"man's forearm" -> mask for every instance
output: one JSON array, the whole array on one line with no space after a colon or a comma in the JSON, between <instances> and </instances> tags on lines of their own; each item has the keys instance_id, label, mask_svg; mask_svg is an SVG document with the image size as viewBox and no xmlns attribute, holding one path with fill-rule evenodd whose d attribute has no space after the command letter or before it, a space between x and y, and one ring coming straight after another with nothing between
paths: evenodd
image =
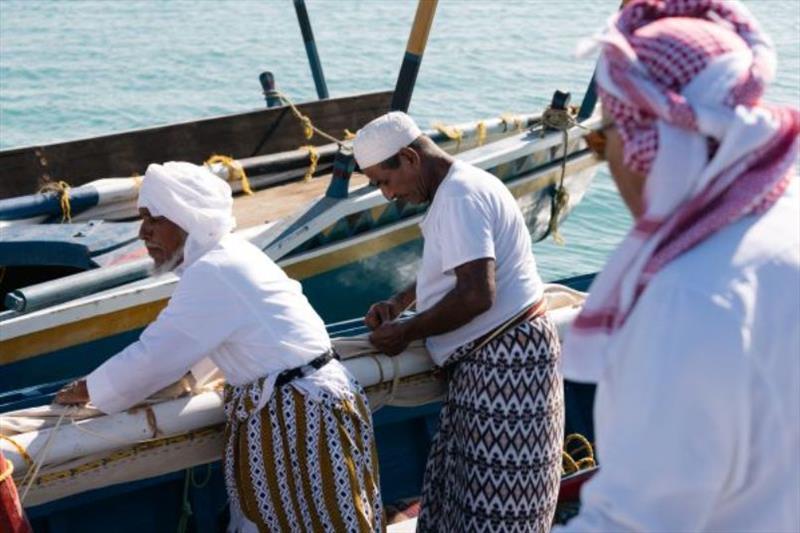
<instances>
[{"instance_id":1,"label":"man's forearm","mask_svg":"<svg viewBox=\"0 0 800 533\"><path fill-rule=\"evenodd\" d=\"M392 300L397 303L397 307L401 310L406 310L415 302L416 298L416 283L414 282L404 289L393 296Z\"/></svg>"},{"instance_id":2,"label":"man's forearm","mask_svg":"<svg viewBox=\"0 0 800 533\"><path fill-rule=\"evenodd\" d=\"M476 303L455 288L448 293L435 305L431 308L414 316L406 322L406 337L408 341L426 338L432 336L443 334L463 326L488 309L483 305Z\"/></svg>"}]
</instances>

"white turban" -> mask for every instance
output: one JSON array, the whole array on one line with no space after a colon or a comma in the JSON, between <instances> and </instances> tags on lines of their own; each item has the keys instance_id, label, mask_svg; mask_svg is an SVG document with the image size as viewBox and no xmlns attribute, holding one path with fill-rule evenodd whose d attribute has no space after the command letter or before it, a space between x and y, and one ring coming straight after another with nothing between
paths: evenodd
<instances>
[{"instance_id":1,"label":"white turban","mask_svg":"<svg viewBox=\"0 0 800 533\"><path fill-rule=\"evenodd\" d=\"M199 166L186 162L168 162L163 165L150 164L147 169L139 192L138 207L148 209L152 216L164 216L182 229L188 234L184 249L184 266L188 266L233 230L236 224L232 212L233 201L230 186L203 166Z\"/></svg>"},{"instance_id":2,"label":"white turban","mask_svg":"<svg viewBox=\"0 0 800 533\"><path fill-rule=\"evenodd\" d=\"M355 158L360 168L364 169L379 163L397 154L400 149L407 146L423 134L411 117L401 111L394 111L374 119L358 131L353 142L353 149Z\"/></svg>"}]
</instances>

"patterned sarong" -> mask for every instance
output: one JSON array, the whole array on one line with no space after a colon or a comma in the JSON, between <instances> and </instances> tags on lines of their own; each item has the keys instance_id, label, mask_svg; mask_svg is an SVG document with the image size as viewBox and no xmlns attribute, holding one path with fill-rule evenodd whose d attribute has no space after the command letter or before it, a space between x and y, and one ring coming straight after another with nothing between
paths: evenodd
<instances>
[{"instance_id":1,"label":"patterned sarong","mask_svg":"<svg viewBox=\"0 0 800 533\"><path fill-rule=\"evenodd\" d=\"M225 388L225 410L228 421L225 438L224 471L232 514L240 512L261 531L288 532L292 531L367 532L382 530L385 524L380 494L377 457L369 409L363 389L353 381L349 397L337 398L325 391L320 391L318 399L305 395L289 384L276 388L273 395L263 408L258 411L263 379L246 385Z\"/></svg>"},{"instance_id":2,"label":"patterned sarong","mask_svg":"<svg viewBox=\"0 0 800 533\"><path fill-rule=\"evenodd\" d=\"M562 380L558 368L560 348L555 327L546 315L519 324L472 353L475 343L471 342L459 348L449 360L453 362L446 400L440 415L440 428L433 441L426 468L421 511L417 527L419 532L516 532L549 531L554 514L560 479L564 420Z\"/></svg>"}]
</instances>

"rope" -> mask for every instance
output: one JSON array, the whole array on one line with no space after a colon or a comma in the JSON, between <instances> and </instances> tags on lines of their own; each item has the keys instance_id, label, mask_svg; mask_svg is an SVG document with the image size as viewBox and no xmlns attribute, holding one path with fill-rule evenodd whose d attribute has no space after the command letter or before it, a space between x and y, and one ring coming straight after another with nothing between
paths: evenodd
<instances>
[{"instance_id":1,"label":"rope","mask_svg":"<svg viewBox=\"0 0 800 533\"><path fill-rule=\"evenodd\" d=\"M40 478L40 482L45 484L70 478L80 474L92 471L135 456L142 452L158 449L172 444L176 444L217 434L222 432L222 426L212 426L183 434L169 437L139 441L130 448L117 451L112 454L67 470L59 471L43 474ZM129 446L131 443L118 441ZM103 438L103 435L92 433Z\"/></svg>"},{"instance_id":2,"label":"rope","mask_svg":"<svg viewBox=\"0 0 800 533\"><path fill-rule=\"evenodd\" d=\"M569 204L569 194L564 186L568 153L568 130L576 126L583 127L576 120L577 111L575 108L559 109L548 107L542 115L543 126L562 131L564 151L561 163L561 173L558 186L555 193L551 198L551 210L548 228L548 234L553 236L553 241L560 245L565 243L559 231L558 220Z\"/></svg>"},{"instance_id":3,"label":"rope","mask_svg":"<svg viewBox=\"0 0 800 533\"><path fill-rule=\"evenodd\" d=\"M483 121L479 121L476 126L477 138L477 146L482 146L485 142L487 138L487 129L486 125Z\"/></svg>"},{"instance_id":4,"label":"rope","mask_svg":"<svg viewBox=\"0 0 800 533\"><path fill-rule=\"evenodd\" d=\"M54 438L59 429L64 418L68 410L64 410L51 431L39 455L35 461L33 469L28 470L20 483L20 487L24 487L20 499L20 503L23 504L29 491L33 484L41 468L45 461L50 448L55 439Z\"/></svg>"},{"instance_id":5,"label":"rope","mask_svg":"<svg viewBox=\"0 0 800 533\"><path fill-rule=\"evenodd\" d=\"M584 469L596 466L593 448L590 442L581 434L576 433L566 436L564 443L564 449L562 452L562 470L565 475L568 475ZM567 449L573 441L577 441L582 445L570 453ZM582 452L586 452L586 456L576 461L572 455Z\"/></svg>"},{"instance_id":6,"label":"rope","mask_svg":"<svg viewBox=\"0 0 800 533\"><path fill-rule=\"evenodd\" d=\"M456 141L456 151L458 151L460 147L463 137L463 131L459 129L454 126L448 126L442 123L436 123L432 125L435 129L447 137L448 139Z\"/></svg>"},{"instance_id":7,"label":"rope","mask_svg":"<svg viewBox=\"0 0 800 533\"><path fill-rule=\"evenodd\" d=\"M0 474L0 484L1 484L12 475L14 470L13 463L10 461L6 461L6 469L1 473Z\"/></svg>"},{"instance_id":8,"label":"rope","mask_svg":"<svg viewBox=\"0 0 800 533\"><path fill-rule=\"evenodd\" d=\"M293 113L300 121L304 131L305 139L310 140L315 133L320 136L338 144L341 148L344 144L342 141L323 131L316 127L308 116L302 114L292 101L285 95L283 93L277 92L277 97L283 102L288 105Z\"/></svg>"},{"instance_id":9,"label":"rope","mask_svg":"<svg viewBox=\"0 0 800 533\"><path fill-rule=\"evenodd\" d=\"M212 470L212 466L210 462L205 466L207 467L205 480L201 483L198 483L195 478L195 468L190 468L191 476L191 483L193 488L201 489L206 487L210 481L213 473Z\"/></svg>"},{"instance_id":10,"label":"rope","mask_svg":"<svg viewBox=\"0 0 800 533\"><path fill-rule=\"evenodd\" d=\"M69 195L70 185L64 181L59 181L57 182L49 182L39 189L39 193L53 192L59 195L60 207L62 214L61 222L71 222L71 207Z\"/></svg>"},{"instance_id":11,"label":"rope","mask_svg":"<svg viewBox=\"0 0 800 533\"><path fill-rule=\"evenodd\" d=\"M522 131L524 126L522 120L519 116L511 114L506 113L501 115L500 118L501 122L504 126L504 131L509 131L509 126L513 125L514 129L518 132Z\"/></svg>"},{"instance_id":12,"label":"rope","mask_svg":"<svg viewBox=\"0 0 800 533\"><path fill-rule=\"evenodd\" d=\"M31 457L23 446L10 437L0 434L0 439L4 440L12 444L23 459L26 463L28 469L35 463Z\"/></svg>"},{"instance_id":13,"label":"rope","mask_svg":"<svg viewBox=\"0 0 800 533\"><path fill-rule=\"evenodd\" d=\"M151 406L147 406L143 409L145 410L146 418L148 425L153 432L152 439L156 439L163 434L157 424L157 418L155 413Z\"/></svg>"},{"instance_id":14,"label":"rope","mask_svg":"<svg viewBox=\"0 0 800 533\"><path fill-rule=\"evenodd\" d=\"M186 470L181 505L181 513L177 527L177 533L183 533L187 530L189 517L194 513L189 499L188 494L191 476L191 468Z\"/></svg>"},{"instance_id":15,"label":"rope","mask_svg":"<svg viewBox=\"0 0 800 533\"><path fill-rule=\"evenodd\" d=\"M304 181L308 182L312 179L313 175L316 171L319 158L319 154L315 146L311 145L305 145L300 148L308 151L310 161L309 163L309 167L306 172L304 177Z\"/></svg>"},{"instance_id":16,"label":"rope","mask_svg":"<svg viewBox=\"0 0 800 533\"><path fill-rule=\"evenodd\" d=\"M228 156L214 154L204 163L209 168L214 164L218 163L223 165L227 169L229 182L230 181L240 180L241 182L243 192L248 195L254 195L244 169L241 163Z\"/></svg>"}]
</instances>

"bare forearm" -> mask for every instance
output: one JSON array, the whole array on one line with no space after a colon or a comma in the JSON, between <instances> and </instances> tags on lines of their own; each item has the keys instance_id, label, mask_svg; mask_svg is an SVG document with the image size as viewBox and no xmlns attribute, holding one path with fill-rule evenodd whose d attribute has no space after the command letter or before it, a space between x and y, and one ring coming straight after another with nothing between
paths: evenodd
<instances>
[{"instance_id":1,"label":"bare forearm","mask_svg":"<svg viewBox=\"0 0 800 533\"><path fill-rule=\"evenodd\" d=\"M455 288L430 309L416 315L405 323L407 339L412 340L422 339L428 337L443 334L456 329L468 323L476 317L486 311L491 306L486 304L486 300L472 297Z\"/></svg>"},{"instance_id":2,"label":"bare forearm","mask_svg":"<svg viewBox=\"0 0 800 533\"><path fill-rule=\"evenodd\" d=\"M406 310L415 302L416 298L416 283L412 283L407 287L393 296L391 299L396 303L398 309Z\"/></svg>"}]
</instances>

